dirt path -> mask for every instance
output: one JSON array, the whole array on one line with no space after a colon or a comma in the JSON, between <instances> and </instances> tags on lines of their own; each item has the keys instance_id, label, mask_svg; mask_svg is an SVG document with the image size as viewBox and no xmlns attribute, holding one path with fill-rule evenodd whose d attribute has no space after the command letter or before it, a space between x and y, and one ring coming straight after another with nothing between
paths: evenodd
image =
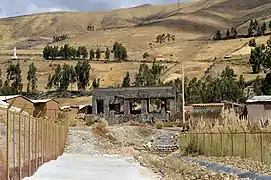
<instances>
[{"instance_id":1,"label":"dirt path","mask_svg":"<svg viewBox=\"0 0 271 180\"><path fill-rule=\"evenodd\" d=\"M46 163L38 169L38 171L31 177L24 179L39 180L46 180L53 179L57 180L64 179L68 179L72 180L74 179L81 180L79 179L85 180L92 179L109 180L113 178L120 180L128 180L126 179L135 180L139 179L142 180L156 180L159 178L148 169L142 166L132 157L128 157L107 155L103 154L100 146L99 145L100 142L94 137L91 128L83 128L70 128L69 132L66 146L65 153L56 160Z\"/></svg>"}]
</instances>

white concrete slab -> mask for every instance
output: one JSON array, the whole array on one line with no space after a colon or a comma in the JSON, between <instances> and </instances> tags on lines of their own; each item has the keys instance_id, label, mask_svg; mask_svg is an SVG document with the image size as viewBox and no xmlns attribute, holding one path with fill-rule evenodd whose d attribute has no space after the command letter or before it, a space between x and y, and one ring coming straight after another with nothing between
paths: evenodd
<instances>
[{"instance_id":1,"label":"white concrete slab","mask_svg":"<svg viewBox=\"0 0 271 180\"><path fill-rule=\"evenodd\" d=\"M38 171L31 177L24 178L24 180L153 180L157 179L156 176L147 169L141 166L132 158L127 158L115 156L84 155L68 154L65 153L56 160L46 163L38 169Z\"/></svg>"}]
</instances>

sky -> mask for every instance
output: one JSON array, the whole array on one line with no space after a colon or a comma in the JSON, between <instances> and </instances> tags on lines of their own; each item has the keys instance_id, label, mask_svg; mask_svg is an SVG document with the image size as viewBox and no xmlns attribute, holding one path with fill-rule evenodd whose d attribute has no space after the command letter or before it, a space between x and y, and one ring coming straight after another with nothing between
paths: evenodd
<instances>
[{"instance_id":1,"label":"sky","mask_svg":"<svg viewBox=\"0 0 271 180\"><path fill-rule=\"evenodd\" d=\"M0 0L0 18L29 14L45 12L62 11L92 11L109 10L114 9L131 7L144 4L150 4L154 5L159 4L168 4L175 3L179 0ZM186 0L180 0L181 2Z\"/></svg>"}]
</instances>

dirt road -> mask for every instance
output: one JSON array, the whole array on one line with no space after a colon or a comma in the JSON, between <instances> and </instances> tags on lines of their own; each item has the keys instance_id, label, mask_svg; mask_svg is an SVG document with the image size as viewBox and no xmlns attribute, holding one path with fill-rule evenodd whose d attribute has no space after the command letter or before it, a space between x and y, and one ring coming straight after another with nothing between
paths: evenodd
<instances>
[{"instance_id":1,"label":"dirt road","mask_svg":"<svg viewBox=\"0 0 271 180\"><path fill-rule=\"evenodd\" d=\"M94 138L90 128L85 128L70 128L68 136L68 141L66 146L65 153L56 160L47 163L40 167L36 173L31 177L24 179L27 180L47 180L52 179L57 180L57 179L86 180L91 179L108 180L112 179L125 180L129 179L130 180L155 180L159 178L156 175L146 168L142 167L133 157L127 157L112 155L105 155L101 153L98 140Z\"/></svg>"}]
</instances>

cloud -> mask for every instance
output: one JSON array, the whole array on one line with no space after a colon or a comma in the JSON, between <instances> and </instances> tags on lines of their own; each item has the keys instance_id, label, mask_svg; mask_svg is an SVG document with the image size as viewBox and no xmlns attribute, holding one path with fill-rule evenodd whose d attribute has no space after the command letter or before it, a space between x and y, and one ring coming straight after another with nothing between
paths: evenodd
<instances>
[{"instance_id":1,"label":"cloud","mask_svg":"<svg viewBox=\"0 0 271 180\"><path fill-rule=\"evenodd\" d=\"M163 4L176 3L178 0L117 0L113 1L105 0L1 0L0 7L0 17L5 17L23 15L27 14L47 12L60 11L94 11L109 10L114 9L131 7L143 4ZM180 0L183 1L185 0Z\"/></svg>"}]
</instances>

